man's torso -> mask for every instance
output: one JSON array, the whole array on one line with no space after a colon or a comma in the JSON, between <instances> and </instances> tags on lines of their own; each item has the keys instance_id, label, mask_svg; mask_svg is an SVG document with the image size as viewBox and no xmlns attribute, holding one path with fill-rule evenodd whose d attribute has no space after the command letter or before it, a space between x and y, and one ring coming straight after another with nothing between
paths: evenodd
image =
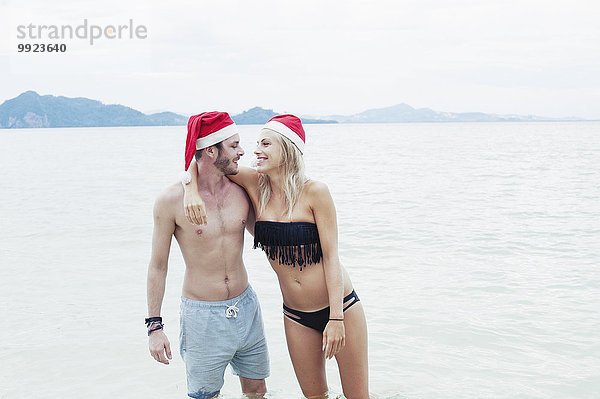
<instances>
[{"instance_id":1,"label":"man's torso","mask_svg":"<svg viewBox=\"0 0 600 399\"><path fill-rule=\"evenodd\" d=\"M207 225L193 225L186 220L183 204L183 188L179 184L175 189L178 191L174 201L176 226L174 235L180 247L186 266L182 295L193 300L218 301L234 297L242 293L248 284L247 275L242 258L244 239L244 230L248 221L249 201L243 189L226 179L225 188L214 195L201 191L200 195L205 203L208 221Z\"/></svg>"}]
</instances>

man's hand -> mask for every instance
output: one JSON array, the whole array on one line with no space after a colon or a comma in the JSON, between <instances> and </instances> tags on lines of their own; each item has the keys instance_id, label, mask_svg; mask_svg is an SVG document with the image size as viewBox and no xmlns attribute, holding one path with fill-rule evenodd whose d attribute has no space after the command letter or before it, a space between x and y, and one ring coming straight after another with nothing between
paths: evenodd
<instances>
[{"instance_id":1,"label":"man's hand","mask_svg":"<svg viewBox=\"0 0 600 399\"><path fill-rule=\"evenodd\" d=\"M161 363L169 365L169 360L172 360L172 355L169 341L162 329L151 333L149 337L149 347L150 353L155 360Z\"/></svg>"},{"instance_id":2,"label":"man's hand","mask_svg":"<svg viewBox=\"0 0 600 399\"><path fill-rule=\"evenodd\" d=\"M185 215L187 219L190 223L198 225L202 225L207 224L207 217L205 204L197 191L192 190L188 187L184 187L184 207Z\"/></svg>"},{"instance_id":3,"label":"man's hand","mask_svg":"<svg viewBox=\"0 0 600 399\"><path fill-rule=\"evenodd\" d=\"M345 346L345 330L343 321L329 321L327 324L323 333L323 348L324 354L327 359L331 359L335 355Z\"/></svg>"}]
</instances>

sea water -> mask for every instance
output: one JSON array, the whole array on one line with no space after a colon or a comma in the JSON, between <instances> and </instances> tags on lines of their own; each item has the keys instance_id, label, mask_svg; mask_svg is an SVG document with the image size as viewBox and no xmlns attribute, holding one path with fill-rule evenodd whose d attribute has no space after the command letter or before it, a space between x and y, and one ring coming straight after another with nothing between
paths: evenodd
<instances>
[{"instance_id":1,"label":"sea water","mask_svg":"<svg viewBox=\"0 0 600 399\"><path fill-rule=\"evenodd\" d=\"M420 398L600 398L600 123L518 123L307 125L306 165L309 177L328 183L338 211L339 253L365 309L369 333L370 387L374 397L385 399ZM151 245L153 201L162 188L177 181L184 160L185 127L0 130L0 399L41 398L185 398L185 370L178 352L178 307L184 267L176 241L172 244L167 285L162 311L174 358L169 366L156 363L148 353L144 318L146 314L146 274ZM275 275L260 251L253 249L247 236L244 256L251 283L261 300L273 371L267 381L271 399L301 398L286 347L282 324L281 297ZM247 150L242 163L249 164L259 126L241 126L242 145ZM239 381L227 371L223 398L239 398ZM332 393L342 393L335 361L327 361L327 372Z\"/></svg>"}]
</instances>

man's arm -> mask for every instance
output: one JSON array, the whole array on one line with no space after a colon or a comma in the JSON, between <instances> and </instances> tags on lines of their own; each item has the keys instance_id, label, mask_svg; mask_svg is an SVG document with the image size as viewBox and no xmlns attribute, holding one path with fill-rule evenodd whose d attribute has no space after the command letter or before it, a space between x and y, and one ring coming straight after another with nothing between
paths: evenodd
<instances>
[{"instance_id":1,"label":"man's arm","mask_svg":"<svg viewBox=\"0 0 600 399\"><path fill-rule=\"evenodd\" d=\"M154 206L154 226L152 242L152 252L150 262L148 267L147 288L148 317L155 317L160 316L162 303L165 290L166 279L168 268L168 259L172 237L175 230L175 221L172 206L169 202L168 193L163 193L157 199ZM162 329L152 332L149 336L149 347L151 355L158 361L165 364L169 364L169 361L172 357L170 348L170 344Z\"/></svg>"}]
</instances>

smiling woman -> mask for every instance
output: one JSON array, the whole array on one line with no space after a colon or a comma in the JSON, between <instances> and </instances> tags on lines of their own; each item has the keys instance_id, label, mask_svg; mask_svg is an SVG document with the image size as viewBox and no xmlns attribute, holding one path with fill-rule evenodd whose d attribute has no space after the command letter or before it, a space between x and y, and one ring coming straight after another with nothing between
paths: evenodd
<instances>
[{"instance_id":1,"label":"smiling woman","mask_svg":"<svg viewBox=\"0 0 600 399\"><path fill-rule=\"evenodd\" d=\"M291 219L293 207L298 201L304 182L308 180L305 175L305 169L302 154L295 146L290 146L285 140L283 136L276 131L266 127L262 129L265 135L261 137L257 144L255 152L257 161L255 166L259 172L259 190L260 194L259 205L259 212L263 214L272 193L270 181L266 173L269 169L284 168L284 185L285 189L283 193L286 197L287 211L286 209L287 217Z\"/></svg>"}]
</instances>

